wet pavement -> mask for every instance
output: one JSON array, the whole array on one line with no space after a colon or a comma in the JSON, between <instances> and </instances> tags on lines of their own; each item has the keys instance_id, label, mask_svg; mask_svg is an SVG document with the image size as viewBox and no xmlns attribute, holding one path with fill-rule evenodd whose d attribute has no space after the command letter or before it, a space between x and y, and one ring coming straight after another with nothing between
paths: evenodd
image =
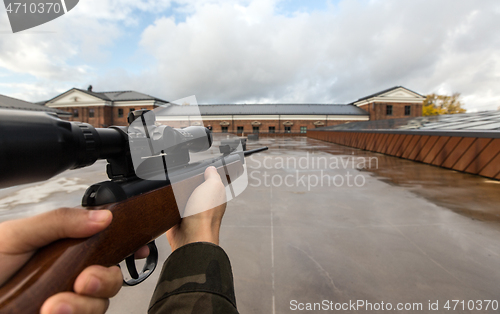
<instances>
[{"instance_id":1,"label":"wet pavement","mask_svg":"<svg viewBox=\"0 0 500 314\"><path fill-rule=\"evenodd\" d=\"M383 302L385 310L389 301L395 314L398 306L417 309L421 306L423 312L429 312L429 302L441 312L445 312L447 299L452 313L498 313L493 309L500 299L500 183L496 181L397 158L305 138L264 139L248 144L249 149L265 145L270 147L269 151L253 156L248 161L249 187L229 204L221 229L221 245L229 255L233 266L237 302L240 313L289 313L311 302L330 307L350 305L343 312L354 312L353 304L370 303L374 311ZM104 162L91 167L64 173L43 184L34 184L0 191L0 220L12 217L14 212L27 214L60 206L77 205L86 185L105 179ZM137 287L123 288L111 302L109 313L145 313L159 270L151 278ZM170 252L165 237L158 240L161 261L165 260ZM55 185L58 193L47 193ZM371 307L366 305L356 308L362 311ZM34 195L28 200L22 195Z\"/></svg>"}]
</instances>

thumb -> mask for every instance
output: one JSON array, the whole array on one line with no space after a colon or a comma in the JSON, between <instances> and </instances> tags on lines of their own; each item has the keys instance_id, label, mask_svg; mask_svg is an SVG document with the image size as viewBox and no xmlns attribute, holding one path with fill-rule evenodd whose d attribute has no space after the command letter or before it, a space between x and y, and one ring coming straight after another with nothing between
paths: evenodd
<instances>
[{"instance_id":1,"label":"thumb","mask_svg":"<svg viewBox=\"0 0 500 314\"><path fill-rule=\"evenodd\" d=\"M0 224L0 235L1 233L0 243L1 253L14 254L21 254L35 250L59 239L66 238L82 238L91 236L106 228L110 223L112 219L112 213L108 210L88 210L76 208L62 208L48 212L35 216L23 219L8 221Z\"/></svg>"},{"instance_id":2,"label":"thumb","mask_svg":"<svg viewBox=\"0 0 500 314\"><path fill-rule=\"evenodd\" d=\"M221 180L221 178L217 170L214 166L210 166L205 170L204 175L205 181L212 180L222 181Z\"/></svg>"}]
</instances>

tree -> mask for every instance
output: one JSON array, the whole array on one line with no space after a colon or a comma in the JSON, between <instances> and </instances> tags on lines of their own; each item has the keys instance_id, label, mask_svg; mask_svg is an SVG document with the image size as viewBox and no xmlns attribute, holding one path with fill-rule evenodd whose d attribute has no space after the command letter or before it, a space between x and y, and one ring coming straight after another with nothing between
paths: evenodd
<instances>
[{"instance_id":1,"label":"tree","mask_svg":"<svg viewBox=\"0 0 500 314\"><path fill-rule=\"evenodd\" d=\"M452 96L444 95L439 95L432 93L434 94L427 95L423 103L423 116L429 116L446 114L465 113L466 111L463 107L462 109L463 103L459 100L460 94L455 92Z\"/></svg>"}]
</instances>

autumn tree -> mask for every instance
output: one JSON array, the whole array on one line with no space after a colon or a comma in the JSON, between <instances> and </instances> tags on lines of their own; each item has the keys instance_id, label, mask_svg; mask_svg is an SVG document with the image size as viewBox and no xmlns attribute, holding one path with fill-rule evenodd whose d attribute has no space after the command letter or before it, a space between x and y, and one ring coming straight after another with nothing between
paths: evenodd
<instances>
[{"instance_id":1,"label":"autumn tree","mask_svg":"<svg viewBox=\"0 0 500 314\"><path fill-rule=\"evenodd\" d=\"M459 100L460 94L455 92L452 96L444 95L439 95L432 93L434 94L427 95L423 103L423 116L429 116L446 114L465 113L466 111L463 107L462 109L463 103Z\"/></svg>"}]
</instances>

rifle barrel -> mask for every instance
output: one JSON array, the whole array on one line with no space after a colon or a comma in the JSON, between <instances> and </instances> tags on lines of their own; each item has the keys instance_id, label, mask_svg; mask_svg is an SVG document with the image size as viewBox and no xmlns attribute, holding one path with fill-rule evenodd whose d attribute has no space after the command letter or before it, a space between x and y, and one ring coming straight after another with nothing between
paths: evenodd
<instances>
[{"instance_id":1,"label":"rifle barrel","mask_svg":"<svg viewBox=\"0 0 500 314\"><path fill-rule=\"evenodd\" d=\"M246 157L252 155L252 154L267 150L268 150L268 147L266 146L262 147L256 149L245 151L244 152L244 156Z\"/></svg>"}]
</instances>

